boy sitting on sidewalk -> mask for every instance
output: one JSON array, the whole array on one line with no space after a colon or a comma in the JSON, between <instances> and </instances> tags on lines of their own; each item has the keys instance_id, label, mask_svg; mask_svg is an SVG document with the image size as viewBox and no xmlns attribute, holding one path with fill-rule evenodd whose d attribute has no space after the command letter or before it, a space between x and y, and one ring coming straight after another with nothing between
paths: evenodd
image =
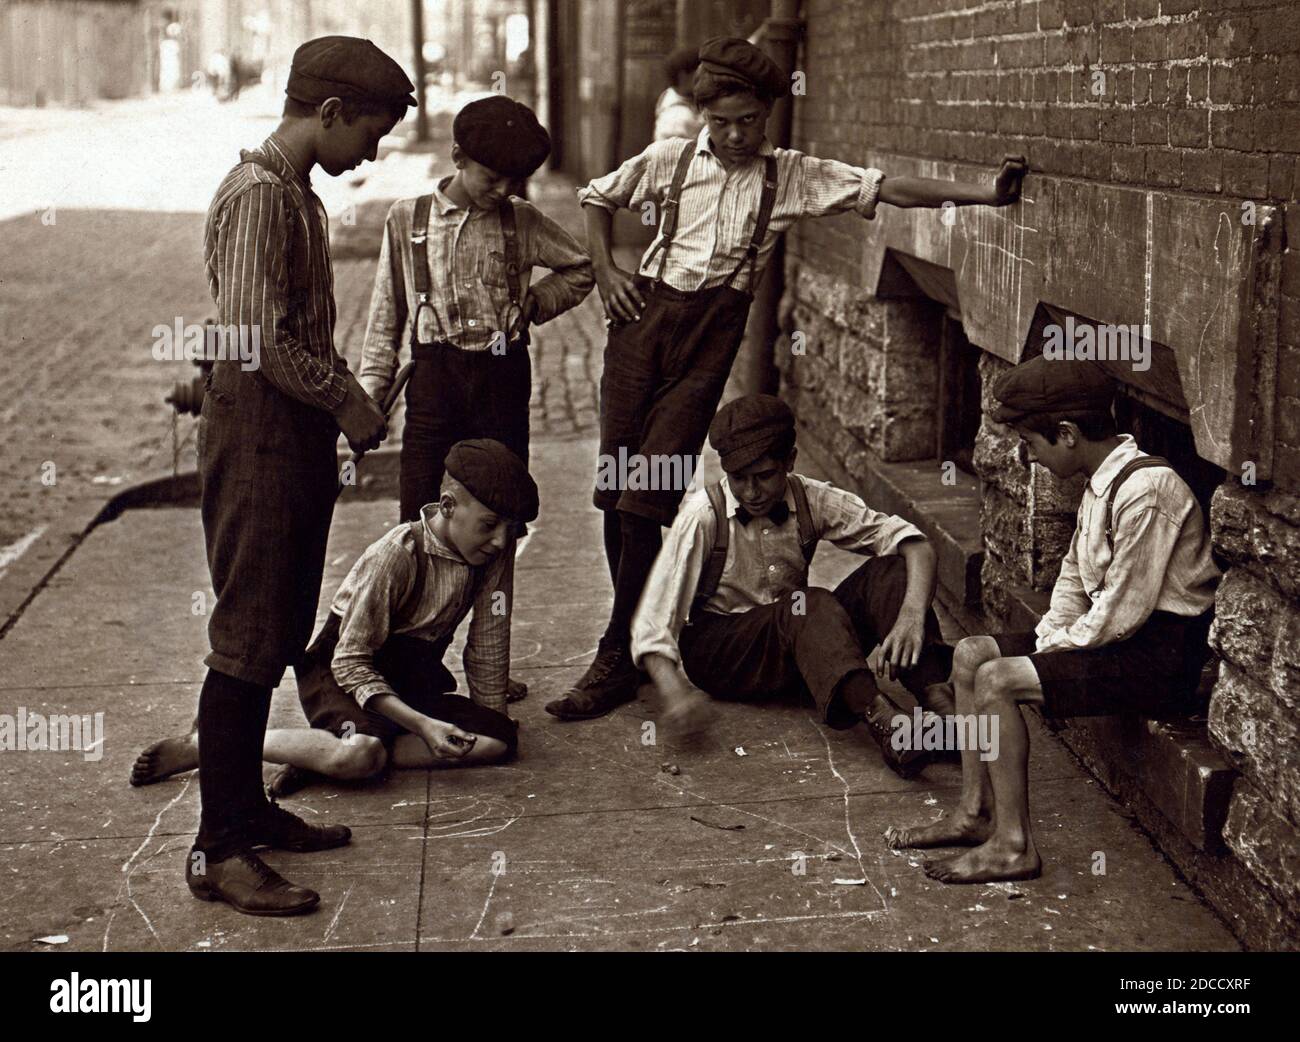
<instances>
[{"instance_id":1,"label":"boy sitting on sidewalk","mask_svg":"<svg viewBox=\"0 0 1300 1042\"><path fill-rule=\"evenodd\" d=\"M1022 158L1007 157L990 186L884 173L773 146L763 132L775 100L789 94L790 76L746 40L718 37L701 45L693 92L706 123L696 139L660 140L580 190L596 280L610 326L601 375L599 475L605 460L673 461L681 474L695 464L742 340L753 294L781 234L799 220L851 212L872 220L879 202L901 207L1004 206L1016 202L1026 168ZM629 654L630 622L662 540L662 528L672 524L689 480L644 486L635 479L607 484L598 478L593 504L604 513L604 542L614 593L609 622L588 668L571 689L545 707L553 716L573 721L600 716L635 698L641 677ZM633 274L617 268L611 254L612 216L619 207L660 216L659 232Z\"/></svg>"},{"instance_id":2,"label":"boy sitting on sidewalk","mask_svg":"<svg viewBox=\"0 0 1300 1042\"><path fill-rule=\"evenodd\" d=\"M1028 811L1028 735L1019 705L1038 705L1051 717L1174 712L1185 708L1208 654L1207 640L1219 572L1211 558L1210 540L1199 504L1182 478L1162 459L1142 453L1131 436L1118 434L1110 411L1115 387L1103 369L1088 361L1049 360L1040 356L1012 368L995 384L993 420L1013 426L1029 456L1062 480L1080 473L1088 476L1072 540L1051 596L1050 609L1034 631L964 638L955 648L952 679L959 714L988 714L999 731L1000 755L986 763L977 752L962 750L963 786L956 814L930 825L886 830L890 847L974 846L973 850L925 865L926 875L953 884L1034 878L1042 868L1032 837Z\"/></svg>"},{"instance_id":3,"label":"boy sitting on sidewalk","mask_svg":"<svg viewBox=\"0 0 1300 1042\"><path fill-rule=\"evenodd\" d=\"M273 796L294 792L317 774L348 781L375 776L389 764L399 768L484 764L507 759L517 751L516 724L506 715L515 525L537 518L538 490L522 461L497 441L462 441L448 453L441 499L424 507L421 520L394 528L364 551L336 593L328 619L295 668L302 707L312 727L267 730L263 759L285 765L270 785ZM132 771L132 785L146 785L198 765L197 739L193 735L161 741L140 754ZM470 699L454 694L457 682L442 662L456 629L473 610L464 656Z\"/></svg>"},{"instance_id":4,"label":"boy sitting on sidewalk","mask_svg":"<svg viewBox=\"0 0 1300 1042\"><path fill-rule=\"evenodd\" d=\"M674 521L652 570L632 625L632 659L649 673L665 702L665 723L680 733L704 728L714 714L708 696L747 700L802 687L812 695L821 720L839 730L864 722L890 768L905 778L926 764L929 753L892 747L891 720L903 711L878 689L871 670L896 677L926 705L928 685L943 683L951 667L951 649L944 645L930 604L935 584L935 554L921 532L903 519L871 510L856 496L833 485L792 474L796 456L794 415L778 397L761 394L737 398L719 410L708 431L727 477L690 498ZM808 568L819 539L870 558L832 591L808 586Z\"/></svg>"}]
</instances>

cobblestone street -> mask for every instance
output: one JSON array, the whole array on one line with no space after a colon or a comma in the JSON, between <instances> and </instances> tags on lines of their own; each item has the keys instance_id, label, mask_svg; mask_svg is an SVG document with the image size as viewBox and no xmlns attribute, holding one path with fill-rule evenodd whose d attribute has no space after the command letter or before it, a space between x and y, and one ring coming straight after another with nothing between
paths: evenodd
<instances>
[{"instance_id":1,"label":"cobblestone street","mask_svg":"<svg viewBox=\"0 0 1300 1042\"><path fill-rule=\"evenodd\" d=\"M8 200L0 222L0 431L5 445L0 473L0 572L23 552L32 538L75 501L101 501L142 478L193 468L194 418L176 418L163 397L197 371L188 362L157 362L151 354L153 326L201 322L213 312L202 266L203 184L210 193L242 147L253 147L275 128L276 119L252 94L234 112L219 110L227 119L222 148L171 144L194 155L183 183L157 186L123 178L136 186L135 197L117 192L108 208L87 208L99 198L52 159L81 131L67 112L43 131L28 111L0 110L0 143L23 128L23 176L52 187L44 202L30 193L28 210L12 212L23 200ZM445 137L428 156L390 153L355 174L359 187L317 173L314 182L338 233L344 208L359 199L357 226L347 229L351 241L372 235L374 256L359 257L349 249L334 264L338 313L336 344L355 368L359 362L384 211L383 200L424 191L432 178L450 170ZM534 331L533 437L571 436L594 429L604 328L600 301L594 292L581 306ZM107 128L120 127L132 148L146 146L148 129L162 142L193 118L193 108L211 109L211 99L185 96L170 109L151 101L110 104L95 113L97 133L122 145ZM571 183L558 175L540 175L529 184L533 199L581 238L581 219ZM0 176L8 178L22 169L11 160L0 160ZM51 164L48 170L30 169L43 154ZM400 438L400 410L393 428Z\"/></svg>"}]
</instances>

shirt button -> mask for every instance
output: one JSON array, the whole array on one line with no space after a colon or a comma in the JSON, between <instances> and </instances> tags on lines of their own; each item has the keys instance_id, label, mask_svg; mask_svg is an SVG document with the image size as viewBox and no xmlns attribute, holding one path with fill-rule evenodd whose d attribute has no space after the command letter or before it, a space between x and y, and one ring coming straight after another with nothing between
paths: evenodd
<instances>
[{"instance_id":1,"label":"shirt button","mask_svg":"<svg viewBox=\"0 0 1300 1042\"><path fill-rule=\"evenodd\" d=\"M773 565L769 565L769 571L775 571L777 566Z\"/></svg>"},{"instance_id":2,"label":"shirt button","mask_svg":"<svg viewBox=\"0 0 1300 1042\"><path fill-rule=\"evenodd\" d=\"M472 327L476 325L476 320L472 319L468 320L468 325Z\"/></svg>"}]
</instances>

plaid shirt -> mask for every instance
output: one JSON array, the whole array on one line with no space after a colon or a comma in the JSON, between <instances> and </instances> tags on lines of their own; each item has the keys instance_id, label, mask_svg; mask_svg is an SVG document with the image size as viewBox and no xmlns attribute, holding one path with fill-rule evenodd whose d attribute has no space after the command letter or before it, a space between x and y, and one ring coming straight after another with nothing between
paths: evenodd
<instances>
[{"instance_id":1,"label":"plaid shirt","mask_svg":"<svg viewBox=\"0 0 1300 1042\"><path fill-rule=\"evenodd\" d=\"M1108 488L1125 464L1143 455L1130 434L1126 435L1086 483L1073 536L1052 593L1050 609L1036 627L1038 652L1096 647L1128 638L1157 610L1185 616L1198 616L1212 606L1220 573L1211 556L1210 536L1200 507L1184 480L1168 468L1145 468L1132 473L1116 493L1113 514L1113 554L1105 538Z\"/></svg>"},{"instance_id":2,"label":"plaid shirt","mask_svg":"<svg viewBox=\"0 0 1300 1042\"><path fill-rule=\"evenodd\" d=\"M664 282L681 291L694 291L724 284L743 258L755 226L761 196L765 156L774 155L777 162L777 190L769 227L756 259L755 278L761 277L779 235L799 219L854 211L867 219L873 219L883 173L873 168L862 168L773 146L765 138L756 157L727 171L712 149L707 125L696 138L696 151L688 169L679 201L677 224L664 271ZM613 211L623 207L644 212L644 204L662 205L686 139L658 140L614 171L596 179L578 191L580 203ZM658 234L642 258L640 273L653 279L658 272L663 250L655 252ZM747 264L731 285L742 290L749 288Z\"/></svg>"},{"instance_id":3,"label":"plaid shirt","mask_svg":"<svg viewBox=\"0 0 1300 1042\"><path fill-rule=\"evenodd\" d=\"M257 150L280 175L278 179L264 168L242 161L225 176L207 212L204 237L204 256L210 292L217 306L219 324L258 331L261 372L275 388L298 400L332 413L346 398L346 363L333 348L333 332L336 315L326 213L308 183L296 174L281 141L273 134ZM307 259L307 290L304 300L292 299L290 260L296 236L306 246L301 255ZM318 234L309 235L306 221L314 218Z\"/></svg>"},{"instance_id":4,"label":"plaid shirt","mask_svg":"<svg viewBox=\"0 0 1300 1042\"><path fill-rule=\"evenodd\" d=\"M667 536L650 574L632 624L632 656L639 667L646 654L657 653L680 664L678 637L689 616L705 564L715 542L716 520L706 492L702 488L684 503ZM767 517L753 518L744 526L735 517L739 504L725 476L721 482L726 503L729 539L726 562L716 590L704 606L704 610L726 614L743 612L772 603L808 584L808 564L801 550L794 497L787 487L785 500L790 514L779 526ZM904 540L924 535L903 518L871 510L859 497L829 483L803 477L814 535L846 550L867 556L893 555Z\"/></svg>"},{"instance_id":5,"label":"plaid shirt","mask_svg":"<svg viewBox=\"0 0 1300 1042\"><path fill-rule=\"evenodd\" d=\"M438 509L434 503L422 508L422 544L418 546L409 524L398 525L370 546L356 562L335 595L330 610L341 617L340 635L331 666L336 681L363 706L372 696L396 693L374 666L374 656L391 634L401 634L436 642L451 636L468 614L473 613L463 657L470 697L478 704L505 713L510 655L510 623L515 545L513 540L485 566L473 567L429 528L429 512ZM412 591L416 574L415 553L428 554L425 586L416 596Z\"/></svg>"},{"instance_id":6,"label":"plaid shirt","mask_svg":"<svg viewBox=\"0 0 1300 1042\"><path fill-rule=\"evenodd\" d=\"M509 329L518 312L510 303L506 274L503 233L497 211L460 208L442 192L448 177L434 187L426 245L431 301L437 321L430 336L469 351L488 350L496 333ZM392 382L402 341L410 337L414 313L407 302L415 299L411 235L416 199L396 201L388 215L374 284L359 376L360 383L377 400L382 400ZM535 321L540 324L581 303L594 285L591 262L585 249L567 232L526 200L514 199L520 261L520 293L528 293L532 266L552 269L530 289L538 304Z\"/></svg>"}]
</instances>

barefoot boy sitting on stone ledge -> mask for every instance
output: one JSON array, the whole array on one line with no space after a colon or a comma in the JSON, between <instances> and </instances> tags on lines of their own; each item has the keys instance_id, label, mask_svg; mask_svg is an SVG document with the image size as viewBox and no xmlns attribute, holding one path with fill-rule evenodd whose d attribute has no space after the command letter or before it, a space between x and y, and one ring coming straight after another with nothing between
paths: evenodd
<instances>
[{"instance_id":1,"label":"barefoot boy sitting on stone ledge","mask_svg":"<svg viewBox=\"0 0 1300 1042\"><path fill-rule=\"evenodd\" d=\"M928 826L887 829L890 847L973 846L973 850L925 865L927 875L952 884L1035 878L1042 865L1031 835L1028 810L1028 734L1019 705L1039 705L1048 717L1175 712L1185 707L1208 654L1207 641L1219 572L1210 556L1210 542L1200 507L1184 480L1164 460L1141 452L1130 435L1118 435L1111 412L1114 385L1096 363L1037 357L1005 373L992 391L999 404L991 417L1016 429L1030 458L1063 479L1082 473L1087 477L1076 528L1051 596L1050 609L1032 632L966 637L955 650L952 679L959 714L987 714L998 729L999 755L987 761L976 750L962 750L963 787L956 814Z\"/></svg>"},{"instance_id":2,"label":"barefoot boy sitting on stone ledge","mask_svg":"<svg viewBox=\"0 0 1300 1042\"><path fill-rule=\"evenodd\" d=\"M930 757L924 751L896 749L890 741L890 721L902 711L877 686L871 670L897 678L926 705L928 686L943 682L951 665L951 649L941 642L938 621L930 607L935 583L935 554L921 532L902 518L876 512L849 491L791 473L796 456L794 415L783 401L771 395L752 395L734 400L717 413L708 431L727 477L697 494L679 513L655 562L632 625L632 655L637 665L649 672L665 702L665 723L680 733L702 729L712 717L710 697L751 700L801 687L812 695L822 721L839 730L864 722L890 768L905 777L918 771ZM823 540L870 558L833 591L808 586L808 570L815 547Z\"/></svg>"},{"instance_id":3,"label":"barefoot boy sitting on stone ledge","mask_svg":"<svg viewBox=\"0 0 1300 1042\"><path fill-rule=\"evenodd\" d=\"M386 767L419 768L490 763L509 758L516 751L516 724L505 714L509 657L515 526L538 516L538 490L522 461L499 442L485 439L458 442L448 454L440 501L424 506L420 520L393 528L363 553L336 593L328 619L296 668L302 709L313 727L267 730L263 759L284 765L270 784L272 796L288 795L318 775L350 780L378 776ZM138 757L130 779L133 785L149 784L197 766L197 737L193 734L156 743ZM455 695L456 681L442 661L458 626L473 611L463 659L471 698Z\"/></svg>"}]
</instances>

